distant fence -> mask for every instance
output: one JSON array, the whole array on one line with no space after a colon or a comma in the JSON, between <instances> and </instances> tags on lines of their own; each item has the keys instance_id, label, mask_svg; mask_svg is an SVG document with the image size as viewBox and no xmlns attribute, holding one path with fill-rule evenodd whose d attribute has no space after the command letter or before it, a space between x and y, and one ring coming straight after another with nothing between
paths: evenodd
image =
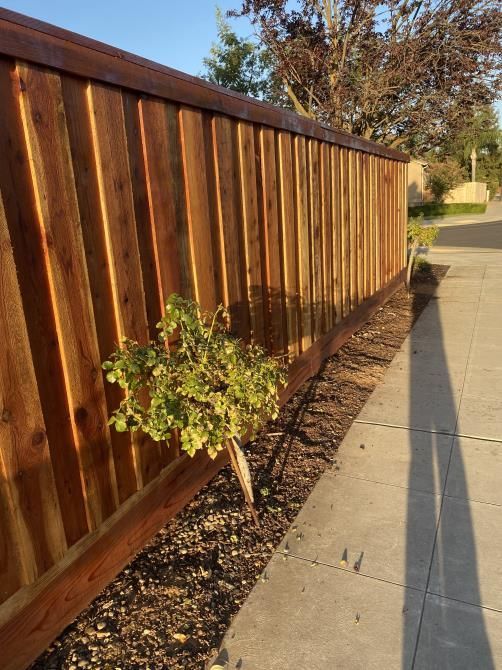
<instances>
[{"instance_id":1,"label":"distant fence","mask_svg":"<svg viewBox=\"0 0 502 670\"><path fill-rule=\"evenodd\" d=\"M105 383L100 366L123 334L143 342L153 335L167 296L174 291L196 298L208 309L220 302L230 306L232 328L240 337L262 343L272 352L290 355L290 386L283 394L283 402L399 285L405 263L406 155L332 129L54 27L2 10L0 18L0 600L1 668L23 668L88 603L162 524L182 507L225 463L225 453L212 463L203 453L192 461L171 445L109 431L106 418L121 399L120 390Z\"/></svg>"},{"instance_id":2,"label":"distant fence","mask_svg":"<svg viewBox=\"0 0 502 670\"><path fill-rule=\"evenodd\" d=\"M484 203L488 200L487 184L480 182L464 182L453 189L445 196L445 203Z\"/></svg>"}]
</instances>

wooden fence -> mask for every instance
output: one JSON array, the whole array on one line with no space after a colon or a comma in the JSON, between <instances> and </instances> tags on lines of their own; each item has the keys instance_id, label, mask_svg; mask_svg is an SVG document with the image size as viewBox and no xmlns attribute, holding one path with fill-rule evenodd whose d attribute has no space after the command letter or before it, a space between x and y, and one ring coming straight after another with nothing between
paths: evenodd
<instances>
[{"instance_id":1,"label":"wooden fence","mask_svg":"<svg viewBox=\"0 0 502 670\"><path fill-rule=\"evenodd\" d=\"M100 365L123 334L143 342L153 335L167 296L173 291L192 296L209 309L222 302L230 306L232 327L239 336L264 344L270 351L290 355L290 382L283 401L400 285L405 263L406 155L329 128L66 31L2 10L0 14L0 604L0 643L2 668L24 668L124 565L139 548L225 464L225 453L213 462L200 453L193 461L171 446L109 430L106 419L121 399L121 391L104 382Z\"/></svg>"}]
</instances>

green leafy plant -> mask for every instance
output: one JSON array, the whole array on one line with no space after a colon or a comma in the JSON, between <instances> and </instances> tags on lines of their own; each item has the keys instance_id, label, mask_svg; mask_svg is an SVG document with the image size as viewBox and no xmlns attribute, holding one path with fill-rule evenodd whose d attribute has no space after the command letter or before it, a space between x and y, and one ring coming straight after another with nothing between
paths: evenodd
<instances>
[{"instance_id":1,"label":"green leafy plant","mask_svg":"<svg viewBox=\"0 0 502 670\"><path fill-rule=\"evenodd\" d=\"M109 420L117 431L135 431L141 429L157 441L169 439L175 429L181 430L181 448L191 456L204 448L213 460L231 439L259 429L267 418L278 416L278 386L286 384L285 367L276 359L271 357L258 345L245 345L227 331L227 311L220 305L214 313L202 311L197 303L172 294L166 304L165 315L157 325L159 333L156 341L144 346L126 338L103 365L108 382L120 384L127 394ZM167 344L170 338L176 340L171 345Z\"/></svg>"},{"instance_id":2,"label":"green leafy plant","mask_svg":"<svg viewBox=\"0 0 502 670\"><path fill-rule=\"evenodd\" d=\"M435 225L424 225L423 215L409 219L407 228L408 250L408 261L406 285L410 291L411 276L418 248L423 247L430 248L436 240L439 233L439 228Z\"/></svg>"}]
</instances>

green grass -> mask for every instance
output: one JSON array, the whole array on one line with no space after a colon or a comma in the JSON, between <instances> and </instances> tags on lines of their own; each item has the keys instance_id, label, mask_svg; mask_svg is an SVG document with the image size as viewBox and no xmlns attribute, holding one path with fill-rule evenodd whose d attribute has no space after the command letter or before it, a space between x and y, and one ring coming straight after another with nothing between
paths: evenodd
<instances>
[{"instance_id":1,"label":"green grass","mask_svg":"<svg viewBox=\"0 0 502 670\"><path fill-rule=\"evenodd\" d=\"M452 204L432 203L427 203L420 206L413 206L408 208L408 216L413 217L423 214L423 216L427 218L432 217L439 217L452 215L465 214L484 213L486 210L486 203L456 203Z\"/></svg>"}]
</instances>

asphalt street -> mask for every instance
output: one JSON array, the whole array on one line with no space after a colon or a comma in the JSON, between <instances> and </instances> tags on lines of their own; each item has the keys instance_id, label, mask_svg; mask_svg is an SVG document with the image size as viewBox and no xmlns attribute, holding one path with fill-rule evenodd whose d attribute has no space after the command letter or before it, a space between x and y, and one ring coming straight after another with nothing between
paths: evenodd
<instances>
[{"instance_id":1,"label":"asphalt street","mask_svg":"<svg viewBox=\"0 0 502 670\"><path fill-rule=\"evenodd\" d=\"M497 222L469 224L452 226L441 228L436 244L437 247L474 248L502 249L502 221Z\"/></svg>"}]
</instances>

